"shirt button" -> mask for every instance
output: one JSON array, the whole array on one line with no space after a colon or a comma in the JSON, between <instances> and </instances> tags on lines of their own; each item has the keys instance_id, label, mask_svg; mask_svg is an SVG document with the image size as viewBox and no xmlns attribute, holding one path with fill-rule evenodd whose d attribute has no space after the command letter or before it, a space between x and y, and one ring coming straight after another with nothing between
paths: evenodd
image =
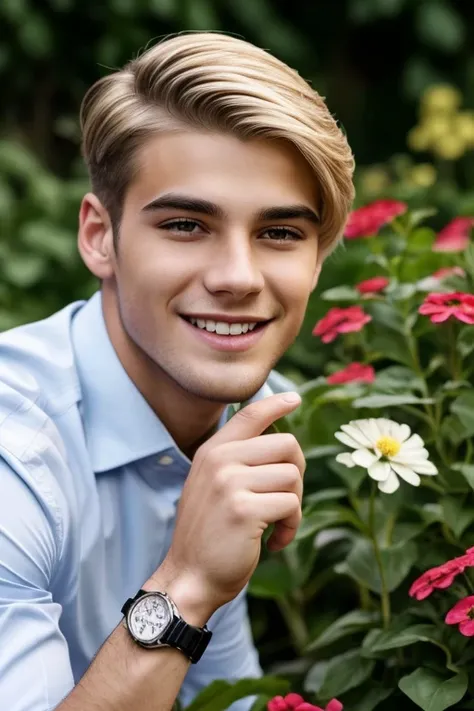
<instances>
[{"instance_id":1,"label":"shirt button","mask_svg":"<svg viewBox=\"0 0 474 711\"><path fill-rule=\"evenodd\" d=\"M158 461L159 464L163 466L167 466L173 463L173 459L172 457L168 455L163 455L165 456L160 457Z\"/></svg>"}]
</instances>

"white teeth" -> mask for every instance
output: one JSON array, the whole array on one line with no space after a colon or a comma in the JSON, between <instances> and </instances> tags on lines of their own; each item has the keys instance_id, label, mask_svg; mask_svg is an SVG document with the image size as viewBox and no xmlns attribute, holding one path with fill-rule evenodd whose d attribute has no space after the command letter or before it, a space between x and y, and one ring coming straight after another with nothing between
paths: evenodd
<instances>
[{"instance_id":1,"label":"white teeth","mask_svg":"<svg viewBox=\"0 0 474 711\"><path fill-rule=\"evenodd\" d=\"M215 332L219 335L241 335L253 330L256 326L256 322L250 323L239 323L217 322L212 320L198 319L192 317L188 320L195 326L201 329L206 330L209 332Z\"/></svg>"}]
</instances>

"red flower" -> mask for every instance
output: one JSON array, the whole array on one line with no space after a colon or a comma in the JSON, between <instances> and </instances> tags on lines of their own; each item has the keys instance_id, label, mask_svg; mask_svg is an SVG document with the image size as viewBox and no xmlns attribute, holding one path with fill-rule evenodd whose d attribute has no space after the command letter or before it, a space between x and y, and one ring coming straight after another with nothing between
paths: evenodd
<instances>
[{"instance_id":1,"label":"red flower","mask_svg":"<svg viewBox=\"0 0 474 711\"><path fill-rule=\"evenodd\" d=\"M465 270L458 266L451 267L444 267L439 269L432 274L432 277L436 278L440 280L444 279L450 276L454 276L465 277L466 275Z\"/></svg>"},{"instance_id":2,"label":"red flower","mask_svg":"<svg viewBox=\"0 0 474 711\"><path fill-rule=\"evenodd\" d=\"M467 597L457 602L451 610L447 614L445 620L446 624L459 624L459 631L465 636L469 637L474 636L474 596L467 596Z\"/></svg>"},{"instance_id":3,"label":"red flower","mask_svg":"<svg viewBox=\"0 0 474 711\"><path fill-rule=\"evenodd\" d=\"M323 343L327 343L331 342L336 338L338 334L357 331L361 330L364 325L372 320L372 317L364 312L360 306L352 306L345 308L331 308L328 312L315 326L312 332L313 335L320 336Z\"/></svg>"},{"instance_id":4,"label":"red flower","mask_svg":"<svg viewBox=\"0 0 474 711\"><path fill-rule=\"evenodd\" d=\"M441 565L428 570L419 577L412 585L409 591L409 595L420 601L426 598L436 589L446 589L451 585L457 575L464 572L465 568L474 566L474 548L469 548L464 555L455 558Z\"/></svg>"},{"instance_id":5,"label":"red flower","mask_svg":"<svg viewBox=\"0 0 474 711\"><path fill-rule=\"evenodd\" d=\"M362 237L368 237L376 235L382 226L390 222L397 216L407 211L407 204L395 200L387 199L385 200L379 200L355 210L350 213L344 232L344 236L348 239L352 239Z\"/></svg>"},{"instance_id":6,"label":"red flower","mask_svg":"<svg viewBox=\"0 0 474 711\"><path fill-rule=\"evenodd\" d=\"M470 217L457 217L450 222L438 233L432 246L433 251L438 251L455 252L465 250L469 244L471 231L474 225L474 218Z\"/></svg>"},{"instance_id":7,"label":"red flower","mask_svg":"<svg viewBox=\"0 0 474 711\"><path fill-rule=\"evenodd\" d=\"M284 697L278 695L267 702L267 711L342 711L343 707L342 703L336 699L331 700L324 709L318 706L313 705L307 702L299 695L294 693L290 693Z\"/></svg>"},{"instance_id":8,"label":"red flower","mask_svg":"<svg viewBox=\"0 0 474 711\"><path fill-rule=\"evenodd\" d=\"M441 293L433 292L428 295L418 310L420 314L429 316L432 323L440 323L445 321L451 317L468 324L474 324L474 295L460 292Z\"/></svg>"},{"instance_id":9,"label":"red flower","mask_svg":"<svg viewBox=\"0 0 474 711\"><path fill-rule=\"evenodd\" d=\"M365 280L356 285L356 289L362 294L373 294L383 290L387 287L389 283L389 279L381 276L375 277Z\"/></svg>"},{"instance_id":10,"label":"red flower","mask_svg":"<svg viewBox=\"0 0 474 711\"><path fill-rule=\"evenodd\" d=\"M355 362L347 366L347 367L336 372L327 377L326 382L332 385L358 381L372 383L375 378L375 371L373 367L369 365L365 365Z\"/></svg>"}]
</instances>

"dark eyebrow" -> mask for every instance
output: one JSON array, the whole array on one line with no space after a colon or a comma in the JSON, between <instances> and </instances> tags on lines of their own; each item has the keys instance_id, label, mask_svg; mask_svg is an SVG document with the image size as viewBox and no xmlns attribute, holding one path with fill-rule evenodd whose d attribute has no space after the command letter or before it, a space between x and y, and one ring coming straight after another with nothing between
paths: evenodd
<instances>
[{"instance_id":1,"label":"dark eyebrow","mask_svg":"<svg viewBox=\"0 0 474 711\"><path fill-rule=\"evenodd\" d=\"M198 213L221 219L225 217L224 211L216 204L206 200L202 199L174 193L168 193L153 200L142 208L142 212L152 212L167 209L174 209ZM320 219L317 213L310 208L304 205L289 205L287 206L279 206L263 209L258 214L258 219L262 221L266 221L292 219L305 219L316 224L320 225Z\"/></svg>"},{"instance_id":2,"label":"dark eyebrow","mask_svg":"<svg viewBox=\"0 0 474 711\"><path fill-rule=\"evenodd\" d=\"M292 219L305 219L318 225L320 224L320 219L317 213L310 208L304 205L291 205L289 206L282 206L269 208L261 211L258 216L260 220L265 221Z\"/></svg>"},{"instance_id":3,"label":"dark eyebrow","mask_svg":"<svg viewBox=\"0 0 474 711\"><path fill-rule=\"evenodd\" d=\"M224 214L223 210L215 204L209 201L201 199L173 193L169 193L153 200L141 210L145 212L151 212L166 209L175 209L204 214L212 217L223 218Z\"/></svg>"}]
</instances>

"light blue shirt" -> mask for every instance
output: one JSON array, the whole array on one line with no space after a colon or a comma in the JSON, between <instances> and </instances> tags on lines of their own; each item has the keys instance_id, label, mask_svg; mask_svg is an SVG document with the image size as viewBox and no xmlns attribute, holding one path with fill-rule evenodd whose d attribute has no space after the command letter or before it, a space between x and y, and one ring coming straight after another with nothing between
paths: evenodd
<instances>
[{"instance_id":1,"label":"light blue shirt","mask_svg":"<svg viewBox=\"0 0 474 711\"><path fill-rule=\"evenodd\" d=\"M80 679L100 647L121 620L121 607L127 598L133 596L161 563L170 545L179 497L191 464L124 371L108 337L102 314L100 293L96 293L89 302L75 302L45 320L23 326L0 335L0 711L46 711L55 708ZM199 690L217 678L234 679L262 674L251 636L244 590L236 599L219 609L207 623L214 635L201 661L190 667L181 691L181 699L186 705ZM273 372L254 400L291 388L290 382Z\"/></svg>"}]
</instances>

